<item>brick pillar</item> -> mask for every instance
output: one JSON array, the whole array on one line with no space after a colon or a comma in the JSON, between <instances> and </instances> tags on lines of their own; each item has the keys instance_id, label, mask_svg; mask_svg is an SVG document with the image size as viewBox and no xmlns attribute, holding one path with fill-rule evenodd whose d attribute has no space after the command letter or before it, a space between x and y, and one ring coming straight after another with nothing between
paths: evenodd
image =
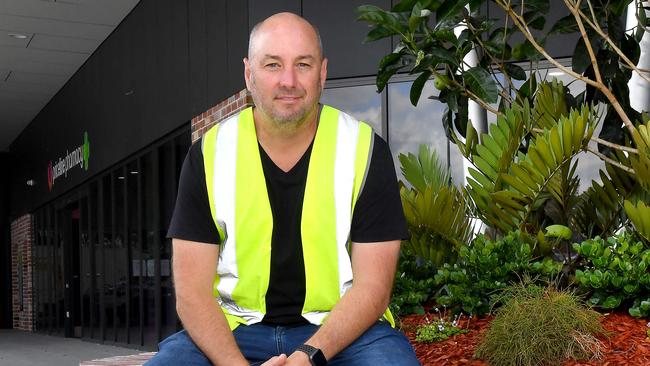
<instances>
[{"instance_id":1,"label":"brick pillar","mask_svg":"<svg viewBox=\"0 0 650 366\"><path fill-rule=\"evenodd\" d=\"M254 104L253 103L250 93L245 89L222 101L211 108L192 119L191 124L191 133L192 143L193 143L200 139L207 130L215 124L222 121L240 111Z\"/></svg>"},{"instance_id":2,"label":"brick pillar","mask_svg":"<svg viewBox=\"0 0 650 366\"><path fill-rule=\"evenodd\" d=\"M23 330L32 331L34 324L33 316L32 287L32 248L34 237L34 229L32 217L29 213L11 222L12 287L13 328Z\"/></svg>"}]
</instances>

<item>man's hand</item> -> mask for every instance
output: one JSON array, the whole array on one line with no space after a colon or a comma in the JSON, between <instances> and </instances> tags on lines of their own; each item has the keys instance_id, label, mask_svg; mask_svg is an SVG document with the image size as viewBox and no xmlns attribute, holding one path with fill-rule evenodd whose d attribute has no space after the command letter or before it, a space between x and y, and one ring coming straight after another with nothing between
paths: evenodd
<instances>
[{"instance_id":1,"label":"man's hand","mask_svg":"<svg viewBox=\"0 0 650 366\"><path fill-rule=\"evenodd\" d=\"M282 355L272 357L272 358L263 363L261 366L278 366L287 365L287 356L284 354L280 354Z\"/></svg>"},{"instance_id":2,"label":"man's hand","mask_svg":"<svg viewBox=\"0 0 650 366\"><path fill-rule=\"evenodd\" d=\"M300 351L296 351L289 356L285 365L290 366L311 366L311 362L308 357L306 353Z\"/></svg>"}]
</instances>

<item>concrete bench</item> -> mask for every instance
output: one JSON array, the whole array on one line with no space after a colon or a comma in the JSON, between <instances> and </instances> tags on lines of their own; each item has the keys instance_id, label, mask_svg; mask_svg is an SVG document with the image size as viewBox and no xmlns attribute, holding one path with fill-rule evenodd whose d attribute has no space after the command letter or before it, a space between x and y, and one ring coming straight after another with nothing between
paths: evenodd
<instances>
[{"instance_id":1,"label":"concrete bench","mask_svg":"<svg viewBox=\"0 0 650 366\"><path fill-rule=\"evenodd\" d=\"M88 361L82 361L79 366L140 366L142 365L156 354L156 352L147 352L138 354L123 356L116 356L107 358L99 359Z\"/></svg>"}]
</instances>

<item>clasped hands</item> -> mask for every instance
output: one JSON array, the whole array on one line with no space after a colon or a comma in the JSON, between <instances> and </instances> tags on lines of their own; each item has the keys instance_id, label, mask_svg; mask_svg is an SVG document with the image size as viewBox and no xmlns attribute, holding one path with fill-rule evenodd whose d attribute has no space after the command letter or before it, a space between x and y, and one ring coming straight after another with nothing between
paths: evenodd
<instances>
[{"instance_id":1,"label":"clasped hands","mask_svg":"<svg viewBox=\"0 0 650 366\"><path fill-rule=\"evenodd\" d=\"M275 356L263 363L261 366L310 366L311 363L308 357L305 353L299 351L293 353L288 357L284 354L278 355L280 356Z\"/></svg>"}]
</instances>

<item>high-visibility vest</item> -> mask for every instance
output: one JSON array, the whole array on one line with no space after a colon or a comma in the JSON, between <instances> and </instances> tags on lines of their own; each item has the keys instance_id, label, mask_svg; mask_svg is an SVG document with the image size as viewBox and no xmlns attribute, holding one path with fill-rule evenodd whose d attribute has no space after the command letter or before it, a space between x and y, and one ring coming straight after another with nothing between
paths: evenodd
<instances>
[{"instance_id":1,"label":"high-visibility vest","mask_svg":"<svg viewBox=\"0 0 650 366\"><path fill-rule=\"evenodd\" d=\"M235 329L240 324L253 324L261 321L266 311L266 293L269 285L273 220L255 129L252 108L248 108L212 128L202 138L202 148L207 189L211 213L218 230L221 244L214 288L214 294L223 309L231 329ZM320 325L342 295L351 287L353 278L349 250L350 241L349 237L353 210L367 174L372 151L374 134L370 126L354 119L350 116L329 106L323 106L310 158L302 209L301 224L302 247L305 266L305 300L301 315L311 323ZM393 324L389 311L384 316Z\"/></svg>"}]
</instances>

